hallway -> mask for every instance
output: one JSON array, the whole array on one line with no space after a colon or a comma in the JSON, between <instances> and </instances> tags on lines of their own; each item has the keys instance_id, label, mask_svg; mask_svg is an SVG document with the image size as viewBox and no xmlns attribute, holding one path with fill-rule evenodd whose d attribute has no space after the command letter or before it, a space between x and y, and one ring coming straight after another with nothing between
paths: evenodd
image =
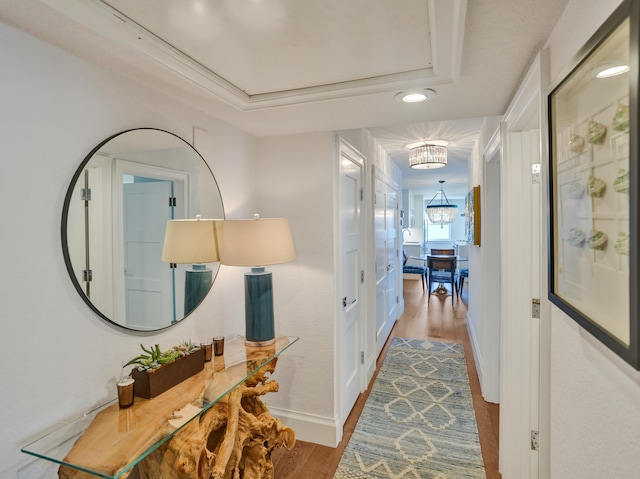
<instances>
[{"instance_id":1,"label":"hallway","mask_svg":"<svg viewBox=\"0 0 640 479\"><path fill-rule=\"evenodd\" d=\"M461 343L464 347L482 451L487 479L499 479L498 462L499 406L485 402L482 397L468 334L465 322L467 308L463 300L457 300L452 308L450 297L440 297L432 294L431 303L427 302L428 295L422 289L420 281L404 280L404 289L405 310L392 331L391 336L395 336L420 339L429 339ZM331 479L340 461L344 449L350 438L369 393L369 389L358 398L351 414L345 423L343 439L336 449L299 441L291 452L281 448L275 450L273 456L276 479ZM387 351L386 345L376 363L378 369Z\"/></svg>"}]
</instances>

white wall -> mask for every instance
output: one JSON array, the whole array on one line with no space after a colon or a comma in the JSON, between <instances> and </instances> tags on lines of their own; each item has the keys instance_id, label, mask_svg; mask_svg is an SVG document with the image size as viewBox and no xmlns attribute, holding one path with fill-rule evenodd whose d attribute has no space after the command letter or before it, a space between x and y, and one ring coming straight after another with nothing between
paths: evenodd
<instances>
[{"instance_id":1,"label":"white wall","mask_svg":"<svg viewBox=\"0 0 640 479\"><path fill-rule=\"evenodd\" d=\"M604 347L576 323L553 306L551 322L551 477L558 479L573 477L585 479L608 477L634 478L640 475L640 406L640 374ZM619 4L619 0L571 0L549 39L552 78L556 78L564 66Z\"/></svg>"},{"instance_id":2,"label":"white wall","mask_svg":"<svg viewBox=\"0 0 640 479\"><path fill-rule=\"evenodd\" d=\"M289 219L297 255L296 261L288 264L269 266L273 273L276 326L276 334L299 336L301 340L289 350L274 375L285 393L265 397L273 413L279 415L286 424L294 428L299 439L335 446L338 413L334 405L334 363L335 359L334 342L334 240L333 175L336 152L335 137L331 132L307 134L260 139L258 149L259 162L256 166L258 201L258 211L262 217L285 217Z\"/></svg>"},{"instance_id":3,"label":"white wall","mask_svg":"<svg viewBox=\"0 0 640 479\"><path fill-rule=\"evenodd\" d=\"M0 370L3 383L0 401L3 422L0 431L0 478L24 477L35 478L30 456L20 453L20 447L61 423L115 397L115 380L120 376L120 365L138 352L140 342L168 347L184 339L200 340L218 334L228 335L244 332L242 268L222 267L213 289L200 308L181 324L159 333L131 333L112 326L95 316L74 290L64 264L61 247L60 226L64 195L74 172L87 153L104 138L123 130L142 126L167 129L190 141L194 124L208 131L197 145L217 178L228 217L249 217L257 208L256 172L257 139L214 118L72 56L0 22L0 62L2 69L0 80L0 152L2 167L0 184L5 200L0 240L2 244L0 286L1 323L0 348L3 353ZM293 281L275 269L277 306L282 307L281 279L290 285ZM297 264L292 271L306 270L299 277L306 291L314 285L306 277L314 266ZM280 363L283 370L292 369L285 354ZM294 221L294 232L301 232L300 224ZM308 260L303 245L300 256ZM298 330L308 335L306 327ZM56 477L50 471L45 477ZM36 459L34 464L47 464Z\"/></svg>"},{"instance_id":4,"label":"white wall","mask_svg":"<svg viewBox=\"0 0 640 479\"><path fill-rule=\"evenodd\" d=\"M492 402L499 402L497 391L498 385L496 381L499 377L499 364L496 357L497 345L500 341L499 333L500 329L499 318L494 315L489 315L487 311L495 310L499 305L490 305L494 308L486 308L489 285L482 279L487 277L487 250L481 246L489 242L497 240L495 231L489 232L482 225L482 218L485 214L485 205L481 200L481 242L480 246L469 244L469 268L468 289L468 298L467 324L482 391L486 400ZM484 152L499 124L500 117L492 117L485 120L469 161L469 188L481 185L481 198L486 192L486 178L484 178Z\"/></svg>"}]
</instances>

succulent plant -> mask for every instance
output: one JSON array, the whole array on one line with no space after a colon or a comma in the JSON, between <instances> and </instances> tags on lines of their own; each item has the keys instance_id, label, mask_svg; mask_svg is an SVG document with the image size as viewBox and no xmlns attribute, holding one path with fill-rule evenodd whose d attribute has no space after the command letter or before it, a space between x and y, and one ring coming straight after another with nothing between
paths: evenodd
<instances>
[{"instance_id":1,"label":"succulent plant","mask_svg":"<svg viewBox=\"0 0 640 479\"><path fill-rule=\"evenodd\" d=\"M180 343L172 348L174 351L178 351L180 357L184 357L192 353L200 347L198 345L189 340L185 340Z\"/></svg>"},{"instance_id":2,"label":"succulent plant","mask_svg":"<svg viewBox=\"0 0 640 479\"><path fill-rule=\"evenodd\" d=\"M132 359L123 366L124 367L131 365L137 365L138 370L151 370L156 369L176 359L180 356L180 351L173 349L165 351L161 351L158 344L156 344L152 347L148 349L141 344L140 345L141 349L147 354L142 354Z\"/></svg>"}]
</instances>

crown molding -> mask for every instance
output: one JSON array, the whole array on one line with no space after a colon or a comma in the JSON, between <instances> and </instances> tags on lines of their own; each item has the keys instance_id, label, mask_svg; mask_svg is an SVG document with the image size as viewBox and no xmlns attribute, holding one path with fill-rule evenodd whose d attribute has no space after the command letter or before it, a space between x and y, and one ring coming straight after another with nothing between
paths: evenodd
<instances>
[{"instance_id":1,"label":"crown molding","mask_svg":"<svg viewBox=\"0 0 640 479\"><path fill-rule=\"evenodd\" d=\"M434 67L342 82L307 87L303 88L255 94L249 94L224 78L179 50L101 0L40 0L40 2L72 19L95 33L121 45L136 54L147 57L185 81L196 86L208 94L233 106L242 111L264 109L296 104L346 98L355 96L404 90L414 88L423 88L455 82L459 75L467 0L429 0L428 4L434 63Z\"/></svg>"}]
</instances>

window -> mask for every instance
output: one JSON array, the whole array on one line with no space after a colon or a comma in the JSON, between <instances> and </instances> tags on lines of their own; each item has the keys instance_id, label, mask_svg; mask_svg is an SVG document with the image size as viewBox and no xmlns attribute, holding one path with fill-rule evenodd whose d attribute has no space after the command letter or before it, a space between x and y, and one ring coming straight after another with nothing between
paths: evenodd
<instances>
[{"instance_id":1,"label":"window","mask_svg":"<svg viewBox=\"0 0 640 479\"><path fill-rule=\"evenodd\" d=\"M425 213L425 220L426 230L425 234L427 242L438 241L451 241L451 224L443 224L445 225L431 223Z\"/></svg>"}]
</instances>

